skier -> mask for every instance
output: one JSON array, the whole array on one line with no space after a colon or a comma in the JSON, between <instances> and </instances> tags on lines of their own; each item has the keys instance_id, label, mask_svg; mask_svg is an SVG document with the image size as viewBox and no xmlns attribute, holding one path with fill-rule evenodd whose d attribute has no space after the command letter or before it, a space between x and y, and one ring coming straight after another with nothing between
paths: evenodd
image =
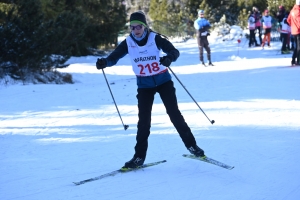
<instances>
[{"instance_id":1,"label":"skier","mask_svg":"<svg viewBox=\"0 0 300 200\"><path fill-rule=\"evenodd\" d=\"M249 13L250 11L250 14L248 18L248 28L250 32L249 41L249 47L252 47L250 46L256 43L255 34L255 19L253 15L253 12L252 14L250 10Z\"/></svg>"},{"instance_id":2,"label":"skier","mask_svg":"<svg viewBox=\"0 0 300 200\"><path fill-rule=\"evenodd\" d=\"M278 11L275 13L273 13L277 20L279 26L278 28L278 32L280 32L281 28L282 28L281 23L286 13L285 7L282 5L281 4L278 8ZM280 41L282 41L282 37L280 35Z\"/></svg>"},{"instance_id":3,"label":"skier","mask_svg":"<svg viewBox=\"0 0 300 200\"><path fill-rule=\"evenodd\" d=\"M136 168L142 165L145 160L148 147L148 138L150 134L151 120L151 113L155 94L159 93L160 96L172 123L175 127L187 149L193 154L198 157L204 157L204 151L196 145L196 141L190 129L182 115L178 107L177 99L173 82L168 69L172 62L175 62L179 56L179 51L167 39L163 38L161 34L155 32L150 29L147 24L145 15L141 10L130 14L130 28L131 32L129 36L119 44L113 52L106 58L98 58L96 65L97 69L103 69L114 65L127 54L129 54L133 70L136 75L138 88L137 90L138 112L139 120L137 126L137 133L136 138L135 153L132 159L125 163L124 168ZM161 51L167 54L161 58Z\"/></svg>"},{"instance_id":4,"label":"skier","mask_svg":"<svg viewBox=\"0 0 300 200\"><path fill-rule=\"evenodd\" d=\"M294 65L299 64L300 50L300 0L296 0L296 3L290 12L287 21L291 27L291 34L293 35L295 43L295 46L294 51L292 57L292 61L291 63L294 67ZM297 61L296 63L296 59L297 57Z\"/></svg>"},{"instance_id":5,"label":"skier","mask_svg":"<svg viewBox=\"0 0 300 200\"><path fill-rule=\"evenodd\" d=\"M270 11L266 10L264 12L263 20L262 18L264 32L264 36L262 44L263 49L266 42L267 42L269 48L270 46L271 34L272 22L272 18L273 17L269 16L269 12Z\"/></svg>"},{"instance_id":6,"label":"skier","mask_svg":"<svg viewBox=\"0 0 300 200\"><path fill-rule=\"evenodd\" d=\"M286 11L284 6L282 5L281 5L278 7L278 11L275 15L277 19L278 23L281 23L286 14Z\"/></svg>"},{"instance_id":7,"label":"skier","mask_svg":"<svg viewBox=\"0 0 300 200\"><path fill-rule=\"evenodd\" d=\"M211 26L208 20L204 18L204 12L203 10L199 10L198 13L198 19L194 21L194 27L197 31L197 41L199 50L199 54L201 63L205 66L205 64L203 58L203 48L205 49L207 53L208 65L213 66L212 62L211 61L211 52L207 38L210 34L209 32L208 32Z\"/></svg>"},{"instance_id":8,"label":"skier","mask_svg":"<svg viewBox=\"0 0 300 200\"><path fill-rule=\"evenodd\" d=\"M255 42L256 46L261 46L262 42L261 24L261 19L262 17L258 9L259 8L253 7L253 15L255 19L255 30L257 30L259 35L260 44L258 44L255 38Z\"/></svg>"}]
</instances>

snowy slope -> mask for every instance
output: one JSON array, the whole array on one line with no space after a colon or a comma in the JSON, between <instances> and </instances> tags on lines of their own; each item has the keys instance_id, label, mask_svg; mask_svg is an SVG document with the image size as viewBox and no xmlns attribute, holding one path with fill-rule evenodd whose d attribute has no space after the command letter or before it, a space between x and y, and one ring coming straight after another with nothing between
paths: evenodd
<instances>
[{"instance_id":1,"label":"snowy slope","mask_svg":"<svg viewBox=\"0 0 300 200\"><path fill-rule=\"evenodd\" d=\"M117 66L106 68L105 72L119 109L124 123L129 125L129 130L124 130L101 70L95 68L96 57L73 58L68 61L73 64L61 71L72 73L77 83L70 85L18 85L0 86L0 172L0 200L20 199L25 200L57 200L78 199L82 200L99 199L103 200L120 199L140 199L189 200L193 199L210 200L214 199L223 200L300 200L299 146L300 138L300 67L290 67L291 55L280 55L280 42L271 42L272 48L249 48L245 38L239 45L236 40L223 41L211 35L210 40L214 66L205 68L199 64L198 50L194 38L183 43L173 43L181 52L180 58L170 67L212 121L217 121L212 126L177 80L173 77L176 88L179 105L182 113L193 132L200 147L204 149L207 155L218 160L236 166L232 171L194 160L183 158L181 154L188 153L165 112L164 106L157 94L153 108L152 126L146 163L167 159L166 163L135 172L115 176L78 186L73 185L72 181L78 181L97 176L118 169L133 156L134 150L137 118L136 93L136 82L127 56L118 62Z\"/></svg>"}]
</instances>

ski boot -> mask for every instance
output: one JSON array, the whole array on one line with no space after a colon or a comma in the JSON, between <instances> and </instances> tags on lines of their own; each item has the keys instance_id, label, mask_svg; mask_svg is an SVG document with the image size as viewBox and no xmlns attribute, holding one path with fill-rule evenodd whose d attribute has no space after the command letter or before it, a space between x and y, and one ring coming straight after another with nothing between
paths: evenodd
<instances>
[{"instance_id":1,"label":"ski boot","mask_svg":"<svg viewBox=\"0 0 300 200\"><path fill-rule=\"evenodd\" d=\"M208 64L210 66L214 66L210 60Z\"/></svg>"},{"instance_id":2,"label":"ski boot","mask_svg":"<svg viewBox=\"0 0 300 200\"><path fill-rule=\"evenodd\" d=\"M131 168L137 168L142 165L144 164L145 159L143 158L137 157L133 157L132 159L125 163L125 164L122 168L122 170L126 171L126 169Z\"/></svg>"},{"instance_id":3,"label":"ski boot","mask_svg":"<svg viewBox=\"0 0 300 200\"><path fill-rule=\"evenodd\" d=\"M190 153L198 157L205 157L204 151L196 145L192 146L187 149L191 152Z\"/></svg>"}]
</instances>

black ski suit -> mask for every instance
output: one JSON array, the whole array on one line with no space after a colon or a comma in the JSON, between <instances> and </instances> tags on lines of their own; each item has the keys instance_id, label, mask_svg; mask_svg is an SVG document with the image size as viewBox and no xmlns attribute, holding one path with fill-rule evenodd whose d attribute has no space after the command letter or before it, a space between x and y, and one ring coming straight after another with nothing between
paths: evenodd
<instances>
[{"instance_id":1,"label":"black ski suit","mask_svg":"<svg viewBox=\"0 0 300 200\"><path fill-rule=\"evenodd\" d=\"M157 92L160 96L168 114L170 119L180 136L182 140L187 148L196 145L195 139L190 129L184 119L178 107L177 99L173 82L169 73L168 70L166 72L152 76L142 77L137 76L137 83L138 87L137 91L138 109L138 116L139 118L137 126L137 133L136 140L135 153L134 157L146 158L146 155L148 147L148 138L150 134L151 122L151 115L154 97ZM159 49L166 53L168 57L170 57L172 61L176 61L179 56L179 51L173 46L171 42L157 34L155 37L155 42L158 48ZM118 60L128 54L128 47L125 38L125 40L121 42L115 50L106 58L108 67L117 63ZM138 46L142 46L146 45L148 39L149 33L149 29L147 36L140 41L135 40L130 34L130 36L136 43Z\"/></svg>"}]
</instances>

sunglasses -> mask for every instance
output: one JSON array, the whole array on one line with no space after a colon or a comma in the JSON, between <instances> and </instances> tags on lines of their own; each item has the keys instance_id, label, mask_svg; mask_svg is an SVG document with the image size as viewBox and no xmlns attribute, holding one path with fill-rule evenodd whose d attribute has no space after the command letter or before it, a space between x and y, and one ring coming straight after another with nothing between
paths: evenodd
<instances>
[{"instance_id":1,"label":"sunglasses","mask_svg":"<svg viewBox=\"0 0 300 200\"><path fill-rule=\"evenodd\" d=\"M133 30L137 29L135 30L141 30L143 26L144 25L138 25L134 26L130 25L130 29Z\"/></svg>"}]
</instances>

